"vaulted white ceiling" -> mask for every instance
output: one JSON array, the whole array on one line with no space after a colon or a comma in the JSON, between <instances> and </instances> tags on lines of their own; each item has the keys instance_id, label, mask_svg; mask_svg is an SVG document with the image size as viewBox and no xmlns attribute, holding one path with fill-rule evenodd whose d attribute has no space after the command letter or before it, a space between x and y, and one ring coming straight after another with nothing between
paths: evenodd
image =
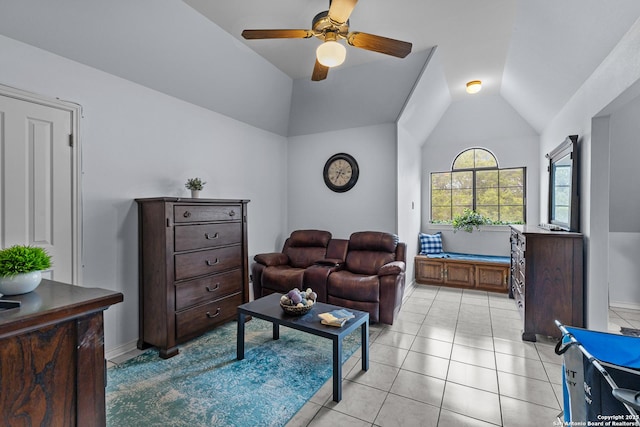
<instances>
[{"instance_id":1,"label":"vaulted white ceiling","mask_svg":"<svg viewBox=\"0 0 640 427\"><path fill-rule=\"evenodd\" d=\"M346 64L331 70L326 81L309 82L317 39L245 41L240 34L244 28L310 28L312 16L328 8L328 0L244 0L240 1L180 0L55 0L0 0L0 34L41 48L284 136L322 131L322 119L336 127L365 125L374 120L395 120L436 45L445 83L453 101L465 101L464 82L481 78L486 85L479 95L500 93L539 133L601 62L640 15L640 0L360 0L350 18L351 29L413 42L413 53L404 60L348 46Z\"/></svg>"}]
</instances>

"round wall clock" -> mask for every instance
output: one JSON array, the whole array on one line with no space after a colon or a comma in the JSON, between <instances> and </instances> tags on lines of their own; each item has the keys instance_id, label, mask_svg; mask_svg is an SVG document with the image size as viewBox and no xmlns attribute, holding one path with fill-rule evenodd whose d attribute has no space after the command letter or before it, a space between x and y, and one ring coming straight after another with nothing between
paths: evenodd
<instances>
[{"instance_id":1,"label":"round wall clock","mask_svg":"<svg viewBox=\"0 0 640 427\"><path fill-rule=\"evenodd\" d=\"M323 175L325 183L330 190L337 192L345 192L351 189L357 182L359 175L359 168L355 158L348 154L344 153L339 153L330 157L327 161L324 167Z\"/></svg>"}]
</instances>

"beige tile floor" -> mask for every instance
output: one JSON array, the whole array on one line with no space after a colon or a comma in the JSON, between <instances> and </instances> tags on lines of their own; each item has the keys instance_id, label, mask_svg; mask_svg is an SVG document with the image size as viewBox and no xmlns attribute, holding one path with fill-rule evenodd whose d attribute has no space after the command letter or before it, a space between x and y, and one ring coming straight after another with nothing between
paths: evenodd
<instances>
[{"instance_id":1,"label":"beige tile floor","mask_svg":"<svg viewBox=\"0 0 640 427\"><path fill-rule=\"evenodd\" d=\"M287 427L416 426L462 427L467 426L552 426L561 412L562 396L562 359L554 353L554 340L541 338L535 343L521 341L520 317L513 300L502 294L419 285L411 291L394 325L372 325L370 332L370 368L366 373L360 370L359 350L343 365L343 400L339 403L333 402L331 379L321 388L287 425ZM611 308L609 330L618 332L620 326L640 328L640 310ZM118 364L140 352L136 350L109 361Z\"/></svg>"},{"instance_id":2,"label":"beige tile floor","mask_svg":"<svg viewBox=\"0 0 640 427\"><path fill-rule=\"evenodd\" d=\"M535 343L521 341L520 317L513 301L501 294L417 285L403 306L398 321L391 326L371 325L370 371L361 372L358 351L343 367L343 399L339 404L332 401L331 381L324 385L286 426L290 427L309 426L438 426L442 427L477 426L553 426L562 409L562 359L554 353L555 340L541 338ZM619 332L619 326L640 328L640 311L615 309L610 312L610 327Z\"/></svg>"}]
</instances>

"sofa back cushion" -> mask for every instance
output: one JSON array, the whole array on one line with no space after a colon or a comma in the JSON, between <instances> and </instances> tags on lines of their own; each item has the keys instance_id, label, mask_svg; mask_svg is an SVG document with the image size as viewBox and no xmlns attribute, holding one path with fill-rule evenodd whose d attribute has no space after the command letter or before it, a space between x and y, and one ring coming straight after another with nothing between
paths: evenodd
<instances>
[{"instance_id":1,"label":"sofa back cushion","mask_svg":"<svg viewBox=\"0 0 640 427\"><path fill-rule=\"evenodd\" d=\"M348 251L346 261L346 269L355 274L375 275L382 266L388 263L396 260L396 250L398 243L398 236L390 233L378 232L358 232L352 234L349 240Z\"/></svg>"},{"instance_id":2,"label":"sofa back cushion","mask_svg":"<svg viewBox=\"0 0 640 427\"><path fill-rule=\"evenodd\" d=\"M317 230L297 230L292 233L285 243L283 251L289 258L289 265L296 268L304 268L308 267L321 259L325 258L327 247L331 238L331 233L327 231Z\"/></svg>"}]
</instances>

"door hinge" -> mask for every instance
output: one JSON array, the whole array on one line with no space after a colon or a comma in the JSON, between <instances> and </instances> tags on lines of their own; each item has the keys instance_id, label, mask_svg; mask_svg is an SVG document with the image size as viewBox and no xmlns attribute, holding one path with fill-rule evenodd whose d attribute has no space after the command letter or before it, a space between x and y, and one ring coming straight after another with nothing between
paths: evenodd
<instances>
[{"instance_id":1,"label":"door hinge","mask_svg":"<svg viewBox=\"0 0 640 427\"><path fill-rule=\"evenodd\" d=\"M73 134L69 134L69 146L72 147L73 147Z\"/></svg>"}]
</instances>

